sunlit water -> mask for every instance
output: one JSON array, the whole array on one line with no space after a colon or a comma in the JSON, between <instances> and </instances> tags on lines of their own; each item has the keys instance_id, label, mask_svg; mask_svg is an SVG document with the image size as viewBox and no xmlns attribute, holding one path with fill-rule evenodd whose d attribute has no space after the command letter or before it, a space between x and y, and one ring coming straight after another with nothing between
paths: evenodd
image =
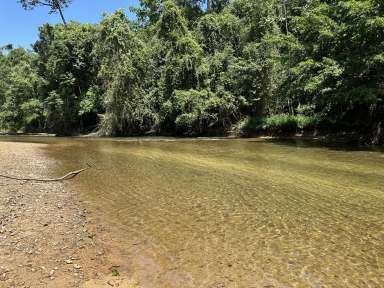
<instances>
[{"instance_id":1,"label":"sunlit water","mask_svg":"<svg viewBox=\"0 0 384 288\"><path fill-rule=\"evenodd\" d=\"M51 172L55 175L81 167L87 162L93 162L97 168L88 171L69 184L104 221L113 227L111 236L120 241L133 274L144 287L200 287L204 288L247 287L384 287L384 153L377 151L323 147L291 142L272 142L264 140L158 140L18 138L15 140L49 143L43 151L58 164Z\"/></svg>"}]
</instances>

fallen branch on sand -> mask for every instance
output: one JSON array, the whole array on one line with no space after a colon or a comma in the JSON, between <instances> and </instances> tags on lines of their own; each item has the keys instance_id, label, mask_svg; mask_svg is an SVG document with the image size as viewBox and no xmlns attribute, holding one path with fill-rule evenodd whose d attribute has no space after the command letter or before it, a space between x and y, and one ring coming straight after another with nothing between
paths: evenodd
<instances>
[{"instance_id":1,"label":"fallen branch on sand","mask_svg":"<svg viewBox=\"0 0 384 288\"><path fill-rule=\"evenodd\" d=\"M25 178L14 176L0 174L0 178L10 179L11 180L24 181L29 182L27 181L42 182L56 182L68 180L72 179L77 176L81 173L91 168L91 165L87 164L89 166L80 170L72 171L61 177L57 178L48 179L36 178Z\"/></svg>"}]
</instances>

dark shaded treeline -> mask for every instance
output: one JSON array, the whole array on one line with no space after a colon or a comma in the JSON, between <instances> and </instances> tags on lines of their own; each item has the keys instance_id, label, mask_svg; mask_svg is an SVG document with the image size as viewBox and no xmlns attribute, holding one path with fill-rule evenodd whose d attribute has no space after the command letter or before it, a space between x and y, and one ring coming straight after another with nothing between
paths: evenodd
<instances>
[{"instance_id":1,"label":"dark shaded treeline","mask_svg":"<svg viewBox=\"0 0 384 288\"><path fill-rule=\"evenodd\" d=\"M266 0L219 0L206 2L194 0L142 0L140 7L133 8L137 15L137 21L129 21L122 10L105 16L100 24L94 25L71 22L66 25L45 25L41 27L39 39L33 46L33 51L3 47L0 57L0 126L6 131L41 131L68 134L85 133L97 127L100 134L119 136L152 134L163 135L214 135L231 133L276 133L320 130L329 132L352 131L365 134L374 142L381 142L381 126L384 119L384 2L379 0Z\"/></svg>"}]
</instances>

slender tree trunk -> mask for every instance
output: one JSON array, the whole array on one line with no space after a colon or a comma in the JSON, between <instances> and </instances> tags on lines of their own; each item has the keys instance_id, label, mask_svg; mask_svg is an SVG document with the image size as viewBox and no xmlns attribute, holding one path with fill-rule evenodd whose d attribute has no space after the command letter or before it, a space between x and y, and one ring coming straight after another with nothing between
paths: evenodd
<instances>
[{"instance_id":1,"label":"slender tree trunk","mask_svg":"<svg viewBox=\"0 0 384 288\"><path fill-rule=\"evenodd\" d=\"M61 8L59 4L59 9L58 7L60 15L62 20L65 27L67 28L67 23L65 19Z\"/></svg>"},{"instance_id":2,"label":"slender tree trunk","mask_svg":"<svg viewBox=\"0 0 384 288\"><path fill-rule=\"evenodd\" d=\"M66 28L67 28L67 23L63 13L62 8L59 2L60 1L54 0L55 3L59 12L63 23Z\"/></svg>"},{"instance_id":3,"label":"slender tree trunk","mask_svg":"<svg viewBox=\"0 0 384 288\"><path fill-rule=\"evenodd\" d=\"M211 3L212 5L211 1L213 0L207 0L207 11L210 11L211 9Z\"/></svg>"},{"instance_id":4,"label":"slender tree trunk","mask_svg":"<svg viewBox=\"0 0 384 288\"><path fill-rule=\"evenodd\" d=\"M288 20L287 15L287 11L286 0L284 0L283 3L284 7L285 21L286 34L288 35L289 33Z\"/></svg>"}]
</instances>

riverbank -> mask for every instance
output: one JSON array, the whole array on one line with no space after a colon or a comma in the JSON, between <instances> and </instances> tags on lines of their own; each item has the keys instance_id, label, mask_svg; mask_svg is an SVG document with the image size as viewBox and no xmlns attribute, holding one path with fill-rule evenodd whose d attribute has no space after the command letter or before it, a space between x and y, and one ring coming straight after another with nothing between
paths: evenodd
<instances>
[{"instance_id":1,"label":"riverbank","mask_svg":"<svg viewBox=\"0 0 384 288\"><path fill-rule=\"evenodd\" d=\"M356 132L328 132L328 133L320 131L307 131L298 133L276 132L238 131L232 131L226 135L218 136L184 137L180 136L170 135L139 136L135 137L113 137L111 138L128 139L136 138L134 139L229 139L252 138L279 140L300 140L312 142L316 142L320 144L331 145L343 145L366 146L376 146L380 147L384 145L384 135L381 133L363 134ZM39 133L0 133L0 137L11 137L15 136L26 137L60 137L55 134ZM76 138L106 138L96 133L91 133L87 134L80 134L69 136Z\"/></svg>"},{"instance_id":2,"label":"riverbank","mask_svg":"<svg viewBox=\"0 0 384 288\"><path fill-rule=\"evenodd\" d=\"M16 287L20 288L49 287L71 288L78 287L84 288L113 287L137 287L133 282L128 280L117 264L119 260L112 250L113 243L105 240L108 236L108 229L92 220L92 211L86 211L85 206L69 188L66 184L61 182L51 183L22 182L12 180L0 179L0 288ZM49 177L50 160L41 151L43 144L5 143L0 143L0 149L1 173L34 177Z\"/></svg>"}]
</instances>

